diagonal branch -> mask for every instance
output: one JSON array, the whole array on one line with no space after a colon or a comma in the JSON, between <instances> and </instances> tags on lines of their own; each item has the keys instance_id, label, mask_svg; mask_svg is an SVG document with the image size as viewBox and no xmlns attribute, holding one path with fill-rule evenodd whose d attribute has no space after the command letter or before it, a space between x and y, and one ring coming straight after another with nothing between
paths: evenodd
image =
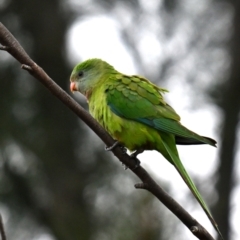
<instances>
[{"instance_id":1,"label":"diagonal branch","mask_svg":"<svg viewBox=\"0 0 240 240\"><path fill-rule=\"evenodd\" d=\"M24 50L19 43L13 36L5 27L4 25L0 23L0 42L3 46L0 46L0 50L6 51L22 64L22 68L26 70L38 80L54 95L60 100L69 108L83 121L98 135L107 146L112 146L114 143L114 141L110 135L101 127L99 123L95 121L87 111L86 111L71 97L50 78L43 69L36 64L28 55ZM175 214L198 239L213 240L213 238L202 225L201 225L185 210L161 188L151 177L145 169L140 166L136 167L136 163L130 156L123 152L120 146L118 146L112 150L112 151L118 159L141 179L142 183L136 184L134 187L148 190L150 192L162 202L169 210Z\"/></svg>"}]
</instances>

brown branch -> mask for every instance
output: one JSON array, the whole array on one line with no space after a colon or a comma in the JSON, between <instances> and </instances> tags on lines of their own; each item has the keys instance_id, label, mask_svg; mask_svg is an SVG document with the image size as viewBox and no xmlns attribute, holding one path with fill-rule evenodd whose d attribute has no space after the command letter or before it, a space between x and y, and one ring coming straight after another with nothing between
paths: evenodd
<instances>
[{"instance_id":1,"label":"brown branch","mask_svg":"<svg viewBox=\"0 0 240 240\"><path fill-rule=\"evenodd\" d=\"M40 67L31 59L18 42L8 30L0 22L0 42L2 45L0 49L8 52L16 59L22 64L22 68L26 70L38 80L53 94L60 100L69 108L91 128L102 140L107 146L112 146L114 143L114 141L110 135L92 118L90 114L86 111L71 97L62 89L46 74L44 70ZM120 146L118 146L112 150L112 151L117 158L126 166L130 169L141 179L143 183L137 184L134 187L139 188L146 189L159 199L166 207L176 215L197 238L207 240L213 240L213 238L202 225L201 225L186 211L173 199L152 179L145 169L140 166L136 168L136 163L128 154L124 154Z\"/></svg>"}]
</instances>

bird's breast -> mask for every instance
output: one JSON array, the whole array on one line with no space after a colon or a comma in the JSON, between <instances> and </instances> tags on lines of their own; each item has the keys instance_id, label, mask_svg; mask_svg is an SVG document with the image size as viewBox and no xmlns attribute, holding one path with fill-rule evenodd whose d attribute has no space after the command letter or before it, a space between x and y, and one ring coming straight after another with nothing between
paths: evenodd
<instances>
[{"instance_id":1,"label":"bird's breast","mask_svg":"<svg viewBox=\"0 0 240 240\"><path fill-rule=\"evenodd\" d=\"M93 93L89 101L89 110L92 116L98 121L115 140L117 140L125 146L131 151L133 151L139 148L149 149L155 149L158 141L160 141L160 137L159 133L155 129L151 128L146 125L133 120L127 119L120 117L113 113L107 104L106 98L106 94L97 94L96 97Z\"/></svg>"}]
</instances>

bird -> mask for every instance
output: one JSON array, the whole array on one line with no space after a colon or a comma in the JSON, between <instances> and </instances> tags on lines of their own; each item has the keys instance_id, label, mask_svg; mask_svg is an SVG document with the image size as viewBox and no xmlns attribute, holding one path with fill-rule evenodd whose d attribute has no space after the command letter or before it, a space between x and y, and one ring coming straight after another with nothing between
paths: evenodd
<instances>
[{"instance_id":1,"label":"bird","mask_svg":"<svg viewBox=\"0 0 240 240\"><path fill-rule=\"evenodd\" d=\"M179 156L176 144L180 145L207 144L216 147L216 141L208 137L201 136L185 127L180 122L180 117L176 112L164 99L163 95L169 91L156 85L151 82L145 77L137 75L127 75L120 72L107 62L97 58L92 58L77 64L73 69L70 78L70 89L73 93L77 91L85 96L89 106L89 112L112 137L120 144L126 147L129 151L133 152L134 158L138 154L146 150L155 150L162 154L164 158L170 162L176 169L199 203L215 229L222 238L222 235L208 207L182 163Z\"/></svg>"}]
</instances>

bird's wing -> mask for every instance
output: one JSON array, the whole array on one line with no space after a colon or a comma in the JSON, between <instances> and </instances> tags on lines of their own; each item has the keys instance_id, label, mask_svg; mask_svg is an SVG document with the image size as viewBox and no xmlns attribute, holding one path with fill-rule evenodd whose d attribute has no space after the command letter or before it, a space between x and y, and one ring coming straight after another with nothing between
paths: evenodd
<instances>
[{"instance_id":1,"label":"bird's wing","mask_svg":"<svg viewBox=\"0 0 240 240\"><path fill-rule=\"evenodd\" d=\"M214 146L216 143L214 140L200 136L181 125L179 115L174 110L174 109L165 102L162 95L166 90L158 87L142 77L136 76L128 76L120 74L116 76L117 80L113 81L108 87L106 91L107 97L107 103L113 113L123 118L130 119L147 125L163 132L174 134L179 140L180 144L192 144L201 142L209 144Z\"/></svg>"},{"instance_id":2,"label":"bird's wing","mask_svg":"<svg viewBox=\"0 0 240 240\"><path fill-rule=\"evenodd\" d=\"M167 90L158 87L150 82L146 79L138 76L128 76L119 74L117 77L117 81L113 81L109 86L107 90L107 103L113 112L118 115L125 118L134 120L138 121L142 121L142 119L146 119L165 118L174 120L179 122L180 118L179 115L165 102L163 98L162 93L166 92Z\"/></svg>"}]
</instances>

